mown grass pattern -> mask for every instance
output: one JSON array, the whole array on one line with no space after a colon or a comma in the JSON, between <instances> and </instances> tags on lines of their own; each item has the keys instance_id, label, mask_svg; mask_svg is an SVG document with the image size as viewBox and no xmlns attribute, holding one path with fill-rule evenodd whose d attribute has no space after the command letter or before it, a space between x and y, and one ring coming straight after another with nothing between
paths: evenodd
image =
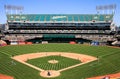
<instances>
[{"instance_id":1,"label":"mown grass pattern","mask_svg":"<svg viewBox=\"0 0 120 79\"><path fill-rule=\"evenodd\" d=\"M43 57L29 60L26 62L29 63L38 67L45 70L59 70L67 67L81 63L79 60L77 60L73 59L60 56L46 56L48 57ZM54 64L47 62L50 60L56 60L59 62Z\"/></svg>"},{"instance_id":2,"label":"mown grass pattern","mask_svg":"<svg viewBox=\"0 0 120 79\"><path fill-rule=\"evenodd\" d=\"M43 78L39 75L40 73L40 72L32 68L20 63L16 61L13 61L17 64L15 65L11 65L11 63L12 59L10 57L14 55L17 55L29 53L46 52L67 52L78 53L90 55L97 57L99 56L100 57L99 62L97 61L92 62L87 64L70 69L62 72L60 76L55 78L50 78L53 79L84 79L86 78L95 76L108 74L120 72L120 49L118 48L112 48L105 46L88 46L76 44L75 45L67 44L57 44L53 43L55 44L42 44L30 45L16 46L12 46L0 47L0 73L10 75L15 77L15 79L45 79L47 78Z\"/></svg>"}]
</instances>

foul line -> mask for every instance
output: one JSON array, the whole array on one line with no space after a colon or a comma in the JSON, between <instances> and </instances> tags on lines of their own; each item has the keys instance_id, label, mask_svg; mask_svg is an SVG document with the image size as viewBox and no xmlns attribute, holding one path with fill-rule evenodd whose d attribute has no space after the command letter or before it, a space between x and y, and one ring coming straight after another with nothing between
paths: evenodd
<instances>
[{"instance_id":1,"label":"foul line","mask_svg":"<svg viewBox=\"0 0 120 79\"><path fill-rule=\"evenodd\" d=\"M44 70L40 68L30 64L22 61L21 60L17 60L13 58L11 58L17 61L30 67L39 71L44 71Z\"/></svg>"},{"instance_id":2,"label":"foul line","mask_svg":"<svg viewBox=\"0 0 120 79\"><path fill-rule=\"evenodd\" d=\"M31 54L27 54L27 55L30 55L30 58L29 58L29 56L26 56L25 59L24 59L24 57L22 57L22 56L24 56L23 54L22 56L15 56L15 57L10 57L15 60L30 67L39 71L46 71L40 68L35 66L24 61L24 60L29 59L31 58L31 56L33 57L32 59L34 59L34 56L33 55L35 55L35 53L31 55ZM76 54L72 54L72 53L61 53L60 51L59 53L48 53L48 54L47 53L37 53L37 57L35 57L35 58L38 58L39 57L51 56L51 55L60 55L60 56L68 57L68 58L73 58L73 59L76 59L76 56L80 55L79 58L81 58L82 55L79 54L76 55ZM61 72L66 70L71 69L76 67L93 61L98 60L97 58L94 58L92 60L86 61L87 62L79 63L80 64L73 65L59 70L55 70L59 72ZM21 57L21 58L16 58L16 57ZM72 56L72 57L69 57ZM71 55L69 56L69 55ZM23 58L21 59L21 58ZM72 54L72 55L71 54ZM74 55L75 55L75 56ZM85 58L85 57L84 57Z\"/></svg>"},{"instance_id":3,"label":"foul line","mask_svg":"<svg viewBox=\"0 0 120 79\"><path fill-rule=\"evenodd\" d=\"M69 67L58 70L60 72L71 69L84 64L97 60L96 58L95 60L93 60L86 62L78 64L71 66L69 66Z\"/></svg>"}]
</instances>

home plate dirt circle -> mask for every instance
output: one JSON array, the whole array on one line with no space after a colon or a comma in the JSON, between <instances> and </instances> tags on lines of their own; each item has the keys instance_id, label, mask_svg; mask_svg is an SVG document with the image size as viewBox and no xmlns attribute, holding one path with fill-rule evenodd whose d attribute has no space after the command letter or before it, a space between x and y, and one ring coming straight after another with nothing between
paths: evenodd
<instances>
[{"instance_id":1,"label":"home plate dirt circle","mask_svg":"<svg viewBox=\"0 0 120 79\"><path fill-rule=\"evenodd\" d=\"M52 64L55 64L59 62L56 60L49 60L48 62Z\"/></svg>"},{"instance_id":2,"label":"home plate dirt circle","mask_svg":"<svg viewBox=\"0 0 120 79\"><path fill-rule=\"evenodd\" d=\"M43 77L50 78L59 76L60 74L60 72L59 71L51 70L47 70L43 71L39 74Z\"/></svg>"}]
</instances>

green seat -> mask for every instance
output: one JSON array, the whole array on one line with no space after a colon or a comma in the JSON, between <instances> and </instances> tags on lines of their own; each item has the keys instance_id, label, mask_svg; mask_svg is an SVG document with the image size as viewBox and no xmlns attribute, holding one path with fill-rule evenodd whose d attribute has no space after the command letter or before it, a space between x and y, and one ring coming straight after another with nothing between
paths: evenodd
<instances>
[{"instance_id":1,"label":"green seat","mask_svg":"<svg viewBox=\"0 0 120 79\"><path fill-rule=\"evenodd\" d=\"M79 17L80 22L81 21L85 21L85 19L83 15L82 15L80 16Z\"/></svg>"},{"instance_id":2,"label":"green seat","mask_svg":"<svg viewBox=\"0 0 120 79\"><path fill-rule=\"evenodd\" d=\"M68 21L73 21L73 17L72 16L68 16Z\"/></svg>"},{"instance_id":3,"label":"green seat","mask_svg":"<svg viewBox=\"0 0 120 79\"><path fill-rule=\"evenodd\" d=\"M74 16L74 21L79 21L79 17L78 16Z\"/></svg>"},{"instance_id":4,"label":"green seat","mask_svg":"<svg viewBox=\"0 0 120 79\"><path fill-rule=\"evenodd\" d=\"M71 22L71 21L75 22L73 21L77 22L82 21L80 22L87 21L85 22L89 21L88 22L93 20L98 21L104 21L102 22L108 21L113 19L113 15L111 14L106 15L104 14L61 14L63 15L59 14L20 14L22 15L18 14L20 15L13 14L11 15L7 15L7 19L10 21L33 21L48 22L52 21L55 22Z\"/></svg>"},{"instance_id":5,"label":"green seat","mask_svg":"<svg viewBox=\"0 0 120 79\"><path fill-rule=\"evenodd\" d=\"M40 21L45 21L45 16L40 16Z\"/></svg>"}]
</instances>

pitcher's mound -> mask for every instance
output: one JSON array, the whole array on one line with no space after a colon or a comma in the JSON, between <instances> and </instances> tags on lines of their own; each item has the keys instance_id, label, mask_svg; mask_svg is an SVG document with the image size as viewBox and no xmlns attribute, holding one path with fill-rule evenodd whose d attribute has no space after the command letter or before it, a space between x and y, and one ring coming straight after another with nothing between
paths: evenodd
<instances>
[{"instance_id":1,"label":"pitcher's mound","mask_svg":"<svg viewBox=\"0 0 120 79\"><path fill-rule=\"evenodd\" d=\"M60 75L60 72L53 70L45 70L47 71L43 71L39 74L43 77L52 78L52 77L56 77Z\"/></svg>"},{"instance_id":2,"label":"pitcher's mound","mask_svg":"<svg viewBox=\"0 0 120 79\"><path fill-rule=\"evenodd\" d=\"M56 60L49 60L48 62L52 64L55 64L59 62Z\"/></svg>"}]
</instances>

